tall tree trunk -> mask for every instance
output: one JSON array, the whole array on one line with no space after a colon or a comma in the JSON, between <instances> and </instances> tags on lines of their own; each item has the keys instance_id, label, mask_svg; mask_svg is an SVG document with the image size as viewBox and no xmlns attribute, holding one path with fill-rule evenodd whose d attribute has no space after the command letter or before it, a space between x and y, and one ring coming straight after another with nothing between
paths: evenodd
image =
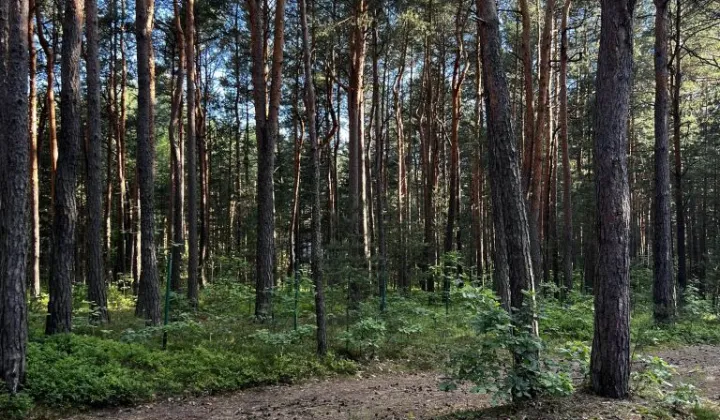
<instances>
[{"instance_id":1,"label":"tall tree trunk","mask_svg":"<svg viewBox=\"0 0 720 420\"><path fill-rule=\"evenodd\" d=\"M569 292L573 289L573 236L572 199L571 195L572 189L568 140L568 94L567 89L568 43L568 17L572 0L565 0L563 8L561 24L560 64L559 85L559 131L562 155L563 175L563 214L564 220L563 243L563 284Z\"/></svg>"},{"instance_id":2,"label":"tall tree trunk","mask_svg":"<svg viewBox=\"0 0 720 420\"><path fill-rule=\"evenodd\" d=\"M172 201L173 205L173 220L171 286L174 291L178 292L182 288L181 272L183 251L185 246L183 213L184 207L184 185L183 146L180 134L182 122L181 116L182 112L182 101L185 61L185 51L184 32L182 27L179 0L173 0L174 18L174 30L178 59L178 66L176 71L172 103L169 136L172 153L172 160L173 186L174 196Z\"/></svg>"},{"instance_id":3,"label":"tall tree trunk","mask_svg":"<svg viewBox=\"0 0 720 420\"><path fill-rule=\"evenodd\" d=\"M529 6L527 0L519 0L519 4L522 21L521 49L523 73L523 86L525 103L523 119L524 123L523 127L524 133L522 165L522 174L525 190L528 197L530 196L531 182L533 147L535 134L534 131L534 121L535 117L534 102L533 74L532 65L530 32L531 34L531 19Z\"/></svg>"},{"instance_id":4,"label":"tall tree trunk","mask_svg":"<svg viewBox=\"0 0 720 420\"><path fill-rule=\"evenodd\" d=\"M46 58L46 91L45 104L48 115L48 129L50 144L51 168L50 167L51 181L51 200L55 199L55 183L57 167L58 153L57 128L54 91L55 81L55 58L57 33L53 19L53 27L52 38L49 40L45 37L42 18L41 8L36 5L35 10L35 14L37 25L37 33L40 44Z\"/></svg>"},{"instance_id":5,"label":"tall tree trunk","mask_svg":"<svg viewBox=\"0 0 720 420\"><path fill-rule=\"evenodd\" d=\"M491 179L496 235L504 244L496 242L497 252L505 252L502 256L496 258L496 263L507 264L508 281L500 279L499 284L510 284L510 307L520 315L516 320L521 328L529 328L533 334L537 334L537 322L535 318L534 289L534 273L530 248L530 234L520 174L519 157L512 125L508 90L506 78L502 65L499 20L494 0L477 0L477 6L481 22L480 29L484 85L486 89L486 99L488 130L488 136L490 143L490 169L494 175ZM529 296L530 302L526 303L530 310L522 310L525 291L531 292ZM501 272L505 272L505 267L495 267Z\"/></svg>"},{"instance_id":6,"label":"tall tree trunk","mask_svg":"<svg viewBox=\"0 0 720 420\"><path fill-rule=\"evenodd\" d=\"M450 189L448 197L448 211L444 245L444 252L452 252L455 236L455 223L458 215L460 202L460 155L459 134L461 114L462 84L466 75L469 63L463 41L466 18L464 2L459 1L456 16L455 38L457 45L456 56L453 65L451 92L451 108L452 112L450 144Z\"/></svg>"},{"instance_id":7,"label":"tall tree trunk","mask_svg":"<svg viewBox=\"0 0 720 420\"><path fill-rule=\"evenodd\" d=\"M681 44L681 15L682 9L680 0L676 0L674 49L672 110L673 122L674 158L675 199L677 234L677 253L678 257L677 278L677 283L681 291L685 289L687 282L686 253L685 224L685 213L682 180L683 175L682 170L682 158L680 141L682 120L681 122L680 97L682 81L681 64L682 45Z\"/></svg>"},{"instance_id":8,"label":"tall tree trunk","mask_svg":"<svg viewBox=\"0 0 720 420\"><path fill-rule=\"evenodd\" d=\"M258 211L256 261L256 290L255 315L260 320L270 317L272 313L272 293L274 285L275 256L274 235L275 226L274 213L274 194L273 175L275 163L275 145L278 132L278 118L279 112L283 57L285 0L276 1L272 63L270 73L271 77L269 97L269 103L265 75L265 29L263 3L258 0L248 0L251 38L252 78L256 125L256 137L258 145L257 197Z\"/></svg>"},{"instance_id":9,"label":"tall tree trunk","mask_svg":"<svg viewBox=\"0 0 720 420\"><path fill-rule=\"evenodd\" d=\"M368 6L366 0L356 0L353 5L352 27L350 35L350 61L348 103L349 159L349 176L351 203L351 216L353 228L353 235L352 242L356 248L356 255L365 258L367 265L370 257L369 226L366 198L367 192L366 166L364 144L364 70L366 54L366 23ZM351 300L354 304L360 297L359 285L353 281L350 285L351 289Z\"/></svg>"},{"instance_id":10,"label":"tall tree trunk","mask_svg":"<svg viewBox=\"0 0 720 420\"><path fill-rule=\"evenodd\" d=\"M199 288L199 255L200 251L198 233L198 212L197 139L196 114L196 85L194 0L186 0L185 7L185 45L186 51L185 55L187 71L187 122L186 145L187 189L187 202L188 256L188 280L187 297L193 307L197 307Z\"/></svg>"},{"instance_id":11,"label":"tall tree trunk","mask_svg":"<svg viewBox=\"0 0 720 420\"><path fill-rule=\"evenodd\" d=\"M634 0L624 1L602 0L601 29L596 88L595 129L595 157L598 251L598 259L596 268L594 334L591 359L591 376L593 390L599 395L614 398L628 397L630 373L629 228L629 191L627 167L627 126L632 79L633 21Z\"/></svg>"},{"instance_id":12,"label":"tall tree trunk","mask_svg":"<svg viewBox=\"0 0 720 420\"><path fill-rule=\"evenodd\" d=\"M655 168L655 195L653 204L654 220L654 239L653 243L654 269L653 297L654 301L654 320L659 323L672 323L675 313L675 292L673 278L673 268L670 202L670 173L669 150L668 115L668 52L667 47L668 37L667 28L669 0L655 0L656 13L655 22L655 103L654 112L655 148L654 152Z\"/></svg>"},{"instance_id":13,"label":"tall tree trunk","mask_svg":"<svg viewBox=\"0 0 720 420\"><path fill-rule=\"evenodd\" d=\"M475 120L476 128L475 132L477 137L475 150L473 156L471 189L472 221L472 225L475 247L475 263L478 275L482 277L484 269L484 247L485 243L484 226L484 207L483 190L484 186L483 155L483 95L482 72L482 61L480 33L480 27L481 23L477 20L477 37L475 63Z\"/></svg>"},{"instance_id":14,"label":"tall tree trunk","mask_svg":"<svg viewBox=\"0 0 720 420\"><path fill-rule=\"evenodd\" d=\"M86 15L87 59L87 108L88 116L87 129L88 133L86 153L87 157L87 182L86 186L87 206L87 230L86 234L87 242L87 274L88 298L91 308L91 318L93 322L103 323L109 320L107 310L107 294L106 290L103 251L103 192L101 107L98 11L97 0L85 0Z\"/></svg>"},{"instance_id":15,"label":"tall tree trunk","mask_svg":"<svg viewBox=\"0 0 720 420\"><path fill-rule=\"evenodd\" d=\"M67 0L65 4L63 23L61 83L61 128L59 142L53 215L53 243L51 261L49 288L50 295L46 327L46 334L65 333L72 330L72 284L74 277L74 256L76 241L75 235L77 215L76 198L77 165L80 159L82 135L80 120L80 71L79 66L82 36L83 8L81 0Z\"/></svg>"},{"instance_id":16,"label":"tall tree trunk","mask_svg":"<svg viewBox=\"0 0 720 420\"><path fill-rule=\"evenodd\" d=\"M409 289L407 267L407 228L406 224L408 215L407 186L406 150L401 99L402 94L401 91L404 74L406 66L406 59L408 47L408 37L409 29L406 28L401 49L401 56L398 70L393 87L393 105L397 137L398 181L398 215L400 266L398 270L398 285L406 293Z\"/></svg>"},{"instance_id":17,"label":"tall tree trunk","mask_svg":"<svg viewBox=\"0 0 720 420\"><path fill-rule=\"evenodd\" d=\"M299 109L298 105L300 84L299 79L301 62L298 61L298 67L295 80L295 87L291 101L293 102L292 119L294 142L293 180L292 195L291 218L290 228L288 233L289 239L288 249L289 253L289 257L287 275L292 277L299 269L299 265L300 245L299 241L300 209L300 196L301 164L302 150L304 141L305 125L299 114Z\"/></svg>"},{"instance_id":18,"label":"tall tree trunk","mask_svg":"<svg viewBox=\"0 0 720 420\"><path fill-rule=\"evenodd\" d=\"M160 298L156 252L154 241L154 205L153 201L154 185L153 163L154 159L154 81L152 33L154 10L154 0L138 0L136 7L136 27L138 78L137 131L138 142L137 161L138 182L140 201L140 244L141 266L136 314L144 318L149 324L159 325L161 321Z\"/></svg>"},{"instance_id":19,"label":"tall tree trunk","mask_svg":"<svg viewBox=\"0 0 720 420\"><path fill-rule=\"evenodd\" d=\"M30 262L29 292L31 297L35 298L39 297L41 292L40 271L40 227L39 204L40 195L38 155L37 82L36 78L37 70L37 53L34 43L34 21L32 17L37 6L35 0L29 0L29 12L27 22L27 27L29 55L29 111L29 124L30 194L31 235Z\"/></svg>"},{"instance_id":20,"label":"tall tree trunk","mask_svg":"<svg viewBox=\"0 0 720 420\"><path fill-rule=\"evenodd\" d=\"M324 291L322 267L322 248L320 202L320 152L316 124L316 100L313 79L310 32L308 26L308 17L306 1L300 0L299 6L302 30L305 86L305 94L304 99L308 129L308 134L312 151L312 200L311 267L313 281L315 288L315 296L317 351L318 355L322 356L326 354L327 348Z\"/></svg>"},{"instance_id":21,"label":"tall tree trunk","mask_svg":"<svg viewBox=\"0 0 720 420\"><path fill-rule=\"evenodd\" d=\"M376 143L375 152L375 180L376 210L375 222L377 234L377 250L380 304L380 311L384 312L386 308L388 275L387 274L387 247L385 227L385 162L384 157L385 149L384 136L382 124L381 97L380 77L379 68L380 53L378 20L379 16L378 3L374 4L372 34L373 54L372 69L373 73L372 114L373 134Z\"/></svg>"},{"instance_id":22,"label":"tall tree trunk","mask_svg":"<svg viewBox=\"0 0 720 420\"><path fill-rule=\"evenodd\" d=\"M0 132L0 229L3 233L0 237L0 378L5 389L13 395L20 390L25 380L27 339L28 335L26 302L25 298L27 261L28 227L26 212L28 207L30 166L28 142L28 75L29 55L28 32L28 0L0 1L0 124L3 128Z\"/></svg>"}]
</instances>

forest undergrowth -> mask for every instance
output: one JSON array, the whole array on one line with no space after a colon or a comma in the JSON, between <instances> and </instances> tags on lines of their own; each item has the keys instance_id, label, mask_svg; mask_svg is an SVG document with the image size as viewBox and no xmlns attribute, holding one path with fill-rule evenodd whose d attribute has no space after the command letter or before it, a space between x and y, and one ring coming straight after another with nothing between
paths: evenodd
<instances>
[{"instance_id":1,"label":"forest undergrowth","mask_svg":"<svg viewBox=\"0 0 720 420\"><path fill-rule=\"evenodd\" d=\"M73 334L43 335L46 297L33 301L30 310L30 333L27 386L17 397L1 396L0 409L6 419L112 406L130 405L166 397L214 394L268 384L291 383L314 377L353 374L378 362L389 363L410 371L446 371L450 380L437 385L451 390L457 380L469 380L476 384L474 392L492 394L496 404L523 399L516 391L537 395L568 395L585 380L593 331L593 296L577 291L564 293L553 285L543 285L536 299L539 311L540 339L529 344L541 350L541 366L536 366L539 384L514 385L508 368L515 348L499 331L503 329L502 310L490 289L491 281L454 275L435 293L413 290L405 295L393 289L387 296L387 310L380 312L379 298L371 294L355 309L349 308L344 281L330 282L327 299L329 354L320 360L314 353L314 300L311 280L301 273L296 279L289 278L275 289L273 319L259 324L253 314L254 288L233 278L218 276L201 291L199 310L195 312L182 295L171 294L168 326L146 327L134 314L134 299L129 291L112 288L109 296L111 323L99 326L89 323L89 305L79 297L86 296L80 285L75 288L75 326ZM652 275L648 268L637 267L632 270L632 353L638 357L650 348L720 343L720 321L715 307L692 288L685 292L681 315L675 325L659 328L653 324L650 295ZM658 386L666 382L669 369L662 360L639 362L644 372L635 377ZM473 375L473 367L486 372L490 366L495 366L495 377ZM163 335L167 334L167 349L162 349Z\"/></svg>"}]
</instances>

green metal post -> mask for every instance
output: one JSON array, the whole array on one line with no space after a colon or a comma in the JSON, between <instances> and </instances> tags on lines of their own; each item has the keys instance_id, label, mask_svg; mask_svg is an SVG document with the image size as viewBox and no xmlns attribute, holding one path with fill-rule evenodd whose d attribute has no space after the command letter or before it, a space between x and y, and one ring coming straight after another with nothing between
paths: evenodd
<instances>
[{"instance_id":1,"label":"green metal post","mask_svg":"<svg viewBox=\"0 0 720 420\"><path fill-rule=\"evenodd\" d=\"M167 327L169 320L170 293L171 289L171 282L172 260L172 252L170 252L168 256L168 261L166 281L165 305L164 310L164 326ZM166 351L167 345L167 329L163 330L162 349Z\"/></svg>"}]
</instances>

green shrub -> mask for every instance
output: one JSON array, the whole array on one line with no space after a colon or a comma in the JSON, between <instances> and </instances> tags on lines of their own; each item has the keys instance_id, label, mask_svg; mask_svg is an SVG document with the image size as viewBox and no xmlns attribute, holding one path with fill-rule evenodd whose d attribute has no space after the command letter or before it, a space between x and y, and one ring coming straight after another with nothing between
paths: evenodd
<instances>
[{"instance_id":1,"label":"green shrub","mask_svg":"<svg viewBox=\"0 0 720 420\"><path fill-rule=\"evenodd\" d=\"M0 393L0 413L3 417L2 418L9 420L21 419L27 416L33 407L34 405L33 398L26 393L23 392L13 395L6 393Z\"/></svg>"},{"instance_id":2,"label":"green shrub","mask_svg":"<svg viewBox=\"0 0 720 420\"><path fill-rule=\"evenodd\" d=\"M530 333L529 328L515 328L509 313L503 309L493 294L487 290L478 295L477 305L478 311L472 324L477 338L469 344L453 352L449 366L450 381L440 385L445 390L456 388L455 381L469 381L475 384L473 391L479 393L492 393L494 402L523 400L541 395L569 395L573 390L572 380L568 372L559 370L551 361L537 356L543 349L543 343L540 338Z\"/></svg>"}]
</instances>

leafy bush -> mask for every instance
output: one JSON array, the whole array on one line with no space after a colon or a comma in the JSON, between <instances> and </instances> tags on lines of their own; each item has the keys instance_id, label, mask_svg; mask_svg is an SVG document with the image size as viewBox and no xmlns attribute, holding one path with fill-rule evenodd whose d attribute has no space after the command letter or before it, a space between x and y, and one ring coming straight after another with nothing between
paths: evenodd
<instances>
[{"instance_id":1,"label":"leafy bush","mask_svg":"<svg viewBox=\"0 0 720 420\"><path fill-rule=\"evenodd\" d=\"M4 419L10 420L21 419L27 416L33 407L34 406L33 399L26 393L23 392L13 395L5 393L0 393L0 414L2 414Z\"/></svg>"},{"instance_id":2,"label":"leafy bush","mask_svg":"<svg viewBox=\"0 0 720 420\"><path fill-rule=\"evenodd\" d=\"M655 400L669 406L676 408L680 408L696 406L700 404L700 399L696 389L693 385L684 383L673 384L672 379L676 372L675 368L659 357L650 357L639 360L643 368L632 373L632 377L633 392L641 396Z\"/></svg>"},{"instance_id":3,"label":"leafy bush","mask_svg":"<svg viewBox=\"0 0 720 420\"><path fill-rule=\"evenodd\" d=\"M477 307L478 311L472 325L476 333L476 339L467 346L459 349L453 353L449 366L451 380L441 385L444 390L456 388L455 381L469 381L475 384L473 391L480 393L491 393L495 402L520 400L542 395L569 395L573 390L572 380L568 372L552 370L550 361L537 357L543 349L543 342L526 328L515 328L509 313L504 310L491 292L483 291L478 297Z\"/></svg>"}]
</instances>

